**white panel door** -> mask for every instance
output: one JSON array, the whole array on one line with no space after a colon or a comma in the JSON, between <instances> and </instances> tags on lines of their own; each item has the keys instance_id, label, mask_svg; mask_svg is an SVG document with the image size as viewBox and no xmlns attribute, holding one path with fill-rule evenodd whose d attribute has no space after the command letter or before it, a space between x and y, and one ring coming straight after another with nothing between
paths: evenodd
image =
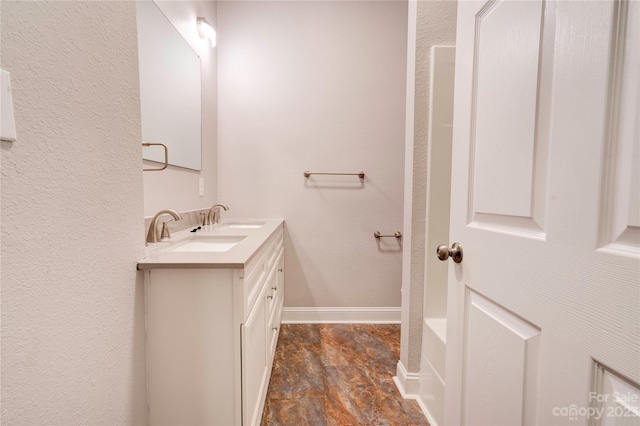
<instances>
[{"instance_id":1,"label":"white panel door","mask_svg":"<svg viewBox=\"0 0 640 426\"><path fill-rule=\"evenodd\" d=\"M463 246L463 262L449 264L448 315L445 422L452 425L587 424L640 424L640 154L640 68L640 1L542 1L482 0L459 2L456 60L450 241Z\"/></svg>"}]
</instances>

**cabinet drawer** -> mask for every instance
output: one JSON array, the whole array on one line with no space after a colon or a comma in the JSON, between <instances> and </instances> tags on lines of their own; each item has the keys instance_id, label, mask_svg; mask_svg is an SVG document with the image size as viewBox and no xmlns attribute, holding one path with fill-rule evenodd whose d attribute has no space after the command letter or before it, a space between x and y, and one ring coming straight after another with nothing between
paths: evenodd
<instances>
[{"instance_id":1,"label":"cabinet drawer","mask_svg":"<svg viewBox=\"0 0 640 426\"><path fill-rule=\"evenodd\" d=\"M267 318L271 317L271 314L275 306L275 303L278 297L276 273L277 272L273 267L267 279L265 291L264 296L265 297L266 311Z\"/></svg>"},{"instance_id":2,"label":"cabinet drawer","mask_svg":"<svg viewBox=\"0 0 640 426\"><path fill-rule=\"evenodd\" d=\"M261 250L245 267L243 280L244 292L244 304L243 308L244 312L243 316L243 320L246 320L251 309L255 304L262 289L267 273L266 265L267 253Z\"/></svg>"},{"instance_id":3,"label":"cabinet drawer","mask_svg":"<svg viewBox=\"0 0 640 426\"><path fill-rule=\"evenodd\" d=\"M274 275L270 275L269 285L270 295L267 305L267 312L268 318L266 326L267 346L268 363L272 364L279 333L284 296L284 250L280 248L276 262L272 270Z\"/></svg>"},{"instance_id":4,"label":"cabinet drawer","mask_svg":"<svg viewBox=\"0 0 640 426\"><path fill-rule=\"evenodd\" d=\"M279 229L271 238L267 243L267 270L270 270L274 265L276 263L277 257L283 245L283 234L282 229Z\"/></svg>"},{"instance_id":5,"label":"cabinet drawer","mask_svg":"<svg viewBox=\"0 0 640 426\"><path fill-rule=\"evenodd\" d=\"M283 257L283 250L281 249L272 268L267 281L267 311L270 318L274 310L278 304L277 302L282 301L284 294L284 280Z\"/></svg>"},{"instance_id":6,"label":"cabinet drawer","mask_svg":"<svg viewBox=\"0 0 640 426\"><path fill-rule=\"evenodd\" d=\"M278 253L282 249L283 241L283 232L281 227L267 241L263 247L246 266L244 272L244 292L245 296L244 303L244 314L243 319L245 319L251 309L254 305L258 296L262 290L264 284L276 261Z\"/></svg>"},{"instance_id":7,"label":"cabinet drawer","mask_svg":"<svg viewBox=\"0 0 640 426\"><path fill-rule=\"evenodd\" d=\"M274 294L270 313L268 312L269 316L266 332L268 365L271 365L273 361L273 356L274 356L280 329L282 308L283 304L283 293L279 291Z\"/></svg>"}]
</instances>

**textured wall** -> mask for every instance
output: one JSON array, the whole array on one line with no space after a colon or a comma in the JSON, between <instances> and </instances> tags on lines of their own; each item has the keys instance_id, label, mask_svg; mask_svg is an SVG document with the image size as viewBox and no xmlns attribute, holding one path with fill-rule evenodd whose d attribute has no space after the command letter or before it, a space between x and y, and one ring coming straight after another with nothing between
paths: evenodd
<instances>
[{"instance_id":1,"label":"textured wall","mask_svg":"<svg viewBox=\"0 0 640 426\"><path fill-rule=\"evenodd\" d=\"M286 272L287 288L285 307L400 307L401 251L394 238L384 239L378 244L373 237L374 230L390 233L402 230L405 88L406 68L406 1L231 2L222 0L218 5L219 41L219 198L231 206L225 217L269 216L286 218ZM362 186L357 177L302 177L305 169L321 172L365 170L366 178Z\"/></svg>"},{"instance_id":2,"label":"textured wall","mask_svg":"<svg viewBox=\"0 0 640 426\"><path fill-rule=\"evenodd\" d=\"M217 201L217 48L211 48L209 42L200 38L195 24L197 17L203 17L216 29L216 1L210 1L180 0L182 1L160 1L156 3L165 15L179 31L200 57L201 61L202 101L202 170L198 171L172 166L161 172L144 172L144 216L153 216L159 210L169 208L181 211L210 207ZM201 197L198 193L198 178L203 178L205 182L205 194ZM157 163L145 162L146 167L158 167Z\"/></svg>"},{"instance_id":3,"label":"textured wall","mask_svg":"<svg viewBox=\"0 0 640 426\"><path fill-rule=\"evenodd\" d=\"M411 234L410 249L406 249L403 256L402 291L403 296L402 307L401 361L408 372L415 373L419 372L422 331L422 315L424 280L425 256L434 255L430 252L425 253L425 231L427 168L427 141L429 129L430 61L430 48L435 45L455 45L456 16L457 2L449 0L443 1L420 1L412 2L415 12L415 35L410 33L408 37L415 37L415 41L408 43L411 47L415 42L414 82L409 84L414 92L414 103L408 106L407 111L412 117L408 122L413 128L413 134L407 133L407 166L413 164L411 172L406 174L405 191L411 194L405 198L405 234Z\"/></svg>"},{"instance_id":4,"label":"textured wall","mask_svg":"<svg viewBox=\"0 0 640 426\"><path fill-rule=\"evenodd\" d=\"M18 139L15 143L1 143L2 204L1 383L2 423L7 425L76 424L146 424L144 328L142 281L137 279L136 262L143 254L143 211L135 8L133 2L22 2L2 1L1 67L11 72Z\"/></svg>"}]
</instances>

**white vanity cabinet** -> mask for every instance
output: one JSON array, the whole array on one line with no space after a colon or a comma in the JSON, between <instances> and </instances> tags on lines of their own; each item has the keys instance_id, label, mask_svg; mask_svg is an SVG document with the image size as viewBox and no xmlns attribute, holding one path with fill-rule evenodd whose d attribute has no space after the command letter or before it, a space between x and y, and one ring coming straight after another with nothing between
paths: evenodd
<instances>
[{"instance_id":1,"label":"white vanity cabinet","mask_svg":"<svg viewBox=\"0 0 640 426\"><path fill-rule=\"evenodd\" d=\"M145 270L145 293L149 424L230 425L259 425L263 411L280 324L284 295L284 262L283 227L281 222L243 265L204 265L190 266L183 261L180 266L163 267L156 264Z\"/></svg>"}]
</instances>

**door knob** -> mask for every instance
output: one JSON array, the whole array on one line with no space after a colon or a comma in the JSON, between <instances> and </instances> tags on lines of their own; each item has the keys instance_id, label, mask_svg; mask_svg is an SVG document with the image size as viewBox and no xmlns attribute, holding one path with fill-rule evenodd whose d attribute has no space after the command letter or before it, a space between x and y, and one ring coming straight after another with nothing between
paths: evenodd
<instances>
[{"instance_id":1,"label":"door knob","mask_svg":"<svg viewBox=\"0 0 640 426\"><path fill-rule=\"evenodd\" d=\"M443 244L437 247L437 254L438 258L442 261L446 261L450 256L455 263L461 263L463 256L463 252L462 247L458 242L454 242L450 248Z\"/></svg>"}]
</instances>

